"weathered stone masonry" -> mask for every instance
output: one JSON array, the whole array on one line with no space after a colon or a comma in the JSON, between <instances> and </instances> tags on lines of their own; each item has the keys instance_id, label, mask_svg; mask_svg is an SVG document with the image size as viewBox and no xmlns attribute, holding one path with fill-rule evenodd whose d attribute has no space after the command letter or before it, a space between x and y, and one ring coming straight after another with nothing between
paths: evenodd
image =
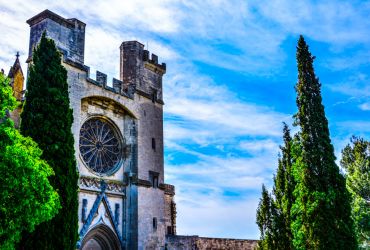
<instances>
[{"instance_id":1,"label":"weathered stone masonry","mask_svg":"<svg viewBox=\"0 0 370 250\"><path fill-rule=\"evenodd\" d=\"M63 53L63 64L67 70L71 107L73 108L74 122L72 128L75 140L75 146L80 188L79 197L79 221L80 239L76 247L82 249L94 247L105 249L164 249L166 230L172 230L174 220L165 213L165 197L173 202L174 188L164 182L163 155L163 121L162 78L166 70L166 64L158 64L158 57L145 50L143 45L136 41L123 42L120 47L120 79L113 79L111 87L107 82L107 75L98 71L95 79L90 79L89 68L84 63L85 24L77 19L66 19L48 10L46 10L26 21L31 27L28 62L32 64L32 51L39 41L43 32L55 41L58 48ZM97 160L97 156L90 156L88 149L84 155L81 146L89 132L83 136L82 128L85 123L102 124L99 131L104 131L104 126L114 130L112 138L119 141L114 149L121 158L113 161L118 163L108 171L95 171L103 166L103 156ZM96 157L95 168L90 165L92 157ZM97 144L91 150L99 150L103 145Z\"/></svg>"},{"instance_id":2,"label":"weathered stone masonry","mask_svg":"<svg viewBox=\"0 0 370 250\"><path fill-rule=\"evenodd\" d=\"M176 205L174 201L175 187L164 183L163 139L163 107L162 78L166 71L166 63L159 64L157 56L144 49L144 45L136 41L124 41L120 47L120 79L113 78L112 84L107 84L107 75L100 71L96 71L96 79L90 79L90 69L84 63L85 30L86 24L75 18L66 19L46 9L26 22L30 25L30 37L28 63L32 63L32 51L39 41L44 31L49 38L54 40L63 57L62 62L68 73L69 96L74 118L72 129L74 136L77 165L79 176L79 240L76 247L80 249L190 249L253 249L257 241L208 238L193 236L176 236ZM16 60L9 73L14 94L18 100L22 101L24 79L17 54ZM18 125L21 106L10 115Z\"/></svg>"},{"instance_id":3,"label":"weathered stone masonry","mask_svg":"<svg viewBox=\"0 0 370 250\"><path fill-rule=\"evenodd\" d=\"M257 241L255 240L227 239L225 238L210 238L195 236L172 236L170 235L166 237L166 245L167 249L186 250L251 250L255 249L257 245Z\"/></svg>"}]
</instances>

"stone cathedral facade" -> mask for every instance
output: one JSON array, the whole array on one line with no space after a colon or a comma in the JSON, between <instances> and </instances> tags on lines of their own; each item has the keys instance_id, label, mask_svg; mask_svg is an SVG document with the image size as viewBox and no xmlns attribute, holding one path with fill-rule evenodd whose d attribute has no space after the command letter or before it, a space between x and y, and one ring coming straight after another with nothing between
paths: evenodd
<instances>
[{"instance_id":1,"label":"stone cathedral facade","mask_svg":"<svg viewBox=\"0 0 370 250\"><path fill-rule=\"evenodd\" d=\"M163 117L162 78L166 71L166 64L158 64L158 57L146 50L142 44L136 41L123 42L119 48L120 58L120 79L114 79L111 84L107 84L107 75L101 72L96 72L96 79L91 79L89 69L84 63L85 31L86 24L77 19L66 19L48 10L46 10L26 21L30 26L30 37L28 62L32 63L32 51L39 41L43 32L54 41L63 55L63 66L67 69L70 100L74 119L72 130L74 136L77 165L79 176L79 240L76 248L83 249L160 249L165 247L165 234L175 234L175 220L174 187L164 183L163 144Z\"/></svg>"},{"instance_id":2,"label":"stone cathedral facade","mask_svg":"<svg viewBox=\"0 0 370 250\"><path fill-rule=\"evenodd\" d=\"M85 250L156 249L252 249L257 241L205 238L194 236L176 236L176 205L174 201L175 187L165 183L164 176L163 141L163 109L162 78L166 71L166 64L158 62L158 57L144 49L144 45L137 41L124 41L119 48L120 60L120 78L108 83L106 74L96 71L96 79L90 78L90 69L84 63L85 33L86 24L76 18L66 19L48 10L46 10L27 20L30 27L29 53L26 63L32 63L32 52L44 32L50 38L54 40L63 57L62 64L67 69L70 101L74 119L72 127L75 143L75 154L79 176L79 207L78 211L79 225L79 239L75 248ZM11 79L11 85L17 100L22 101L24 78L17 53L17 58L8 75ZM16 125L19 125L20 106L10 114Z\"/></svg>"}]
</instances>

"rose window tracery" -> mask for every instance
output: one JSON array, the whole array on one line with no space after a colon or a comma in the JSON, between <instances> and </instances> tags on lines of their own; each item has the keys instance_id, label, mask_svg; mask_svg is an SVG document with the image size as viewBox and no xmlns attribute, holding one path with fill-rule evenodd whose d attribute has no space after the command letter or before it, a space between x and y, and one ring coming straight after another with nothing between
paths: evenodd
<instances>
[{"instance_id":1,"label":"rose window tracery","mask_svg":"<svg viewBox=\"0 0 370 250\"><path fill-rule=\"evenodd\" d=\"M116 129L107 120L100 118L92 118L85 122L82 126L80 131L80 135L79 146L81 156L83 160L88 167L95 172L99 174L107 174L115 170L118 165L121 161L122 157L122 147L120 138L118 133Z\"/></svg>"}]
</instances>

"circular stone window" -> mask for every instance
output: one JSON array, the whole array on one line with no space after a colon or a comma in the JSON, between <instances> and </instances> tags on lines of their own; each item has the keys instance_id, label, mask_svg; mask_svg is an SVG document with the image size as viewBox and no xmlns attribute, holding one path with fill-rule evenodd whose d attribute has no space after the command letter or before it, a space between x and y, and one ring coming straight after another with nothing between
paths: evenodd
<instances>
[{"instance_id":1,"label":"circular stone window","mask_svg":"<svg viewBox=\"0 0 370 250\"><path fill-rule=\"evenodd\" d=\"M79 145L80 153L83 160L90 169L99 174L109 174L116 170L122 158L122 146L119 133L115 127L105 119L99 118L93 118L86 121L81 127Z\"/></svg>"}]
</instances>

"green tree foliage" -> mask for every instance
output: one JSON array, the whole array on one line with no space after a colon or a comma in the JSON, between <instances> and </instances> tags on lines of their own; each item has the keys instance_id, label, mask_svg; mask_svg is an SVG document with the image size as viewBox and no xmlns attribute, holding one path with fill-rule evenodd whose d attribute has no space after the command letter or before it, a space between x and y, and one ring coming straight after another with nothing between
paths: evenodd
<instances>
[{"instance_id":1,"label":"green tree foliage","mask_svg":"<svg viewBox=\"0 0 370 250\"><path fill-rule=\"evenodd\" d=\"M274 228L273 232L275 240L275 249L288 250L293 249L292 242L292 233L290 227L291 220L290 219L290 213L293 202L293 193L295 185L294 179L292 173L292 162L293 160L291 150L292 144L292 140L288 126L284 123L283 136L284 142L284 146L280 147L282 155L279 159L277 172L274 178L274 185L273 189L275 209L275 215L273 218L274 223Z\"/></svg>"},{"instance_id":2,"label":"green tree foliage","mask_svg":"<svg viewBox=\"0 0 370 250\"><path fill-rule=\"evenodd\" d=\"M4 73L0 73L0 119L6 119L5 116L8 111L11 111L15 109L17 105L17 101L16 100L12 94L12 90L10 86L9 85L9 80L2 74Z\"/></svg>"},{"instance_id":3,"label":"green tree foliage","mask_svg":"<svg viewBox=\"0 0 370 250\"><path fill-rule=\"evenodd\" d=\"M22 230L32 231L37 224L50 219L55 215L60 207L58 195L49 182L48 177L53 175L53 170L45 161L40 158L42 152L31 138L22 136L14 127L13 122L5 116L5 112L13 110L17 104L15 99L12 95L12 90L9 86L8 80L0 72L0 118L0 158L0 243L0 249L15 249L15 245L20 239Z\"/></svg>"},{"instance_id":4,"label":"green tree foliage","mask_svg":"<svg viewBox=\"0 0 370 250\"><path fill-rule=\"evenodd\" d=\"M262 188L262 195L257 212L257 221L261 234L261 239L259 243L259 249L265 249L286 250L293 249L292 242L292 233L290 227L290 212L293 202L293 192L295 184L292 173L292 160L293 162L292 151L293 141L290 135L290 131L287 125L285 123L284 126L283 132L284 146L280 146L281 152L281 157L279 157L278 168L274 179L273 196L269 194L264 185Z\"/></svg>"},{"instance_id":5,"label":"green tree foliage","mask_svg":"<svg viewBox=\"0 0 370 250\"><path fill-rule=\"evenodd\" d=\"M348 189L352 196L352 214L355 224L357 237L359 244L362 249L370 249L370 142L358 137L353 137L351 140L351 144L348 144L342 151L341 165L346 171L346 184Z\"/></svg>"},{"instance_id":6,"label":"green tree foliage","mask_svg":"<svg viewBox=\"0 0 370 250\"><path fill-rule=\"evenodd\" d=\"M296 249L346 249L357 249L353 223L351 218L350 195L345 186L345 180L335 162L334 148L331 143L327 121L322 103L321 90L321 85L315 75L313 65L313 58L302 35L297 44L298 82L296 86L298 111L295 117L295 124L300 126L300 132L301 156L294 162L293 171L297 184L294 191L295 199L292 209L293 221L292 220L293 244Z\"/></svg>"},{"instance_id":7,"label":"green tree foliage","mask_svg":"<svg viewBox=\"0 0 370 250\"><path fill-rule=\"evenodd\" d=\"M72 111L69 104L69 100L67 78L67 71L61 64L61 57L57 49L53 40L46 38L44 32L39 44L34 51L32 64L30 68L27 86L26 100L21 117L21 131L24 135L32 137L39 145L43 151L42 158L48 162L56 174L50 180L53 187L58 190L60 197L62 208L56 216L50 221L40 224L32 234L25 234L22 239L22 243L19 248L30 249L61 249L66 250L71 249L75 249L78 236L78 203L77 192L78 188L77 183L78 179L74 151L74 141L71 129L73 120Z\"/></svg>"},{"instance_id":8,"label":"green tree foliage","mask_svg":"<svg viewBox=\"0 0 370 250\"><path fill-rule=\"evenodd\" d=\"M256 222L259 228L260 232L260 240L258 244L258 248L261 249L267 250L274 249L273 228L273 217L275 213L274 210L272 197L271 196L264 185L262 185L262 198L261 198L257 209Z\"/></svg>"}]
</instances>

